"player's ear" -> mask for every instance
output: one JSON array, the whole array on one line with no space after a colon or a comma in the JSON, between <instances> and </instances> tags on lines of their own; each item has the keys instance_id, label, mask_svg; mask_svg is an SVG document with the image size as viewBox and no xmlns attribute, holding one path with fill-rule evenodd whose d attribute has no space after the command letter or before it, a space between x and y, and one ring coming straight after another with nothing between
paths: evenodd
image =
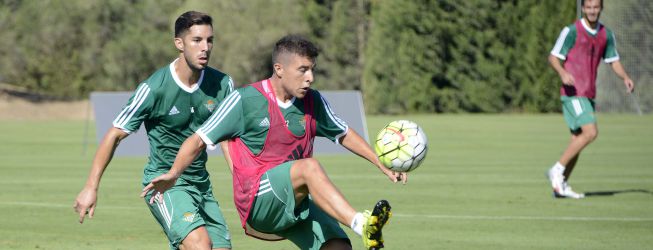
<instances>
[{"instance_id":1,"label":"player's ear","mask_svg":"<svg viewBox=\"0 0 653 250\"><path fill-rule=\"evenodd\" d=\"M184 44L183 39L179 37L175 37L174 40L175 47L181 52L185 51L183 50L184 46L183 46Z\"/></svg>"},{"instance_id":2,"label":"player's ear","mask_svg":"<svg viewBox=\"0 0 653 250\"><path fill-rule=\"evenodd\" d=\"M283 74L283 65L279 63L274 63L273 67L274 73L278 78L281 78Z\"/></svg>"}]
</instances>

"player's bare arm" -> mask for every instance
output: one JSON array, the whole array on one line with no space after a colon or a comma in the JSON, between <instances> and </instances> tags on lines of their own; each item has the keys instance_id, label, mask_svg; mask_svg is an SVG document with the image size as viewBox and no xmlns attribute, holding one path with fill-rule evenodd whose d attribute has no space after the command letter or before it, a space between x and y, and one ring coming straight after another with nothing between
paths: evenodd
<instances>
[{"instance_id":1,"label":"player's bare arm","mask_svg":"<svg viewBox=\"0 0 653 250\"><path fill-rule=\"evenodd\" d=\"M233 173L233 164L229 154L228 143L225 141L221 142L220 143L221 149L228 167L229 167L230 173L234 174Z\"/></svg>"},{"instance_id":2,"label":"player's bare arm","mask_svg":"<svg viewBox=\"0 0 653 250\"><path fill-rule=\"evenodd\" d=\"M550 64L552 67L558 74L563 84L568 85L574 85L574 79L572 75L565 70L560 62L560 60L557 56L549 55L548 59Z\"/></svg>"},{"instance_id":3,"label":"player's bare arm","mask_svg":"<svg viewBox=\"0 0 653 250\"><path fill-rule=\"evenodd\" d=\"M95 155L90 172L85 185L78 195L73 206L75 212L79 214L79 223L83 223L84 218L88 214L89 218L93 218L97 200L97 192L99 188L99 184L102 176L105 170L112 158L116 148L121 141L129 135L125 132L112 126L105 135Z\"/></svg>"},{"instance_id":4,"label":"player's bare arm","mask_svg":"<svg viewBox=\"0 0 653 250\"><path fill-rule=\"evenodd\" d=\"M176 181L190 164L191 164L193 160L197 158L202 151L206 148L206 144L202 140L197 134L194 134L186 139L182 145L169 172L153 179L150 184L144 187L141 194L141 198L145 197L150 192L154 190L159 193L163 193L174 185ZM153 195L149 202L152 204L157 195Z\"/></svg>"},{"instance_id":5,"label":"player's bare arm","mask_svg":"<svg viewBox=\"0 0 653 250\"><path fill-rule=\"evenodd\" d=\"M628 75L622 64L618 60L611 63L611 66L613 70L619 77L623 79L624 84L627 88L627 92L630 93L634 90L634 83L630 77Z\"/></svg>"},{"instance_id":6,"label":"player's bare arm","mask_svg":"<svg viewBox=\"0 0 653 250\"><path fill-rule=\"evenodd\" d=\"M379 160L377 156L371 148L363 138L357 133L353 129L349 128L347 132L341 139L340 143L346 148L350 151L366 159L372 163L376 166L393 182L402 181L403 185L407 183L407 173L403 172L396 172L389 169L382 164Z\"/></svg>"}]
</instances>

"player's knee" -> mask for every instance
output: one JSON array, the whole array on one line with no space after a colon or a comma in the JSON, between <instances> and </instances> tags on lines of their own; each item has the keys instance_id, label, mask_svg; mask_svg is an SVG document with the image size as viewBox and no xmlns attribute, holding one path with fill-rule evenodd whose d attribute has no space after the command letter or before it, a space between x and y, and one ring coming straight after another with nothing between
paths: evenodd
<instances>
[{"instance_id":1,"label":"player's knee","mask_svg":"<svg viewBox=\"0 0 653 250\"><path fill-rule=\"evenodd\" d=\"M590 142L594 141L598 136L598 130L594 129L590 129L588 130L583 132L583 136Z\"/></svg>"},{"instance_id":2,"label":"player's knee","mask_svg":"<svg viewBox=\"0 0 653 250\"><path fill-rule=\"evenodd\" d=\"M179 247L180 250L210 250L211 248L211 241L209 240L205 240L197 239L189 240L185 239Z\"/></svg>"},{"instance_id":3,"label":"player's knee","mask_svg":"<svg viewBox=\"0 0 653 250\"><path fill-rule=\"evenodd\" d=\"M317 173L323 173L324 171L322 167L319 162L316 159L312 158L301 159L302 168L306 171L303 172L307 174L313 175Z\"/></svg>"},{"instance_id":4,"label":"player's knee","mask_svg":"<svg viewBox=\"0 0 653 250\"><path fill-rule=\"evenodd\" d=\"M345 239L341 239L340 238L336 239L331 239L325 242L320 248L320 250L351 250L352 248L351 244L350 244L349 240Z\"/></svg>"},{"instance_id":5,"label":"player's knee","mask_svg":"<svg viewBox=\"0 0 653 250\"><path fill-rule=\"evenodd\" d=\"M210 250L212 246L212 242L206 233L206 230L200 230L204 228L201 228L194 230L186 236L182 242L179 247L182 250Z\"/></svg>"}]
</instances>

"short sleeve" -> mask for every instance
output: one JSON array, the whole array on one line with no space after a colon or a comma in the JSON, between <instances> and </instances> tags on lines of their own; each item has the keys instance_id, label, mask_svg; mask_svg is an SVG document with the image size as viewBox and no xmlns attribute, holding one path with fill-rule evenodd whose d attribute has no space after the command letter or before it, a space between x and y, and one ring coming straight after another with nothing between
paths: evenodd
<instances>
[{"instance_id":1,"label":"short sleeve","mask_svg":"<svg viewBox=\"0 0 653 250\"><path fill-rule=\"evenodd\" d=\"M316 132L317 136L325 137L335 142L335 143L339 143L339 139L346 134L348 130L348 126L346 122L339 118L332 109L329 103L318 91L314 98L314 108L316 123Z\"/></svg>"},{"instance_id":2,"label":"short sleeve","mask_svg":"<svg viewBox=\"0 0 653 250\"><path fill-rule=\"evenodd\" d=\"M576 32L575 28L565 27L560 33L559 37L558 37L554 46L550 53L552 55L562 60L566 60L566 57L570 50L573 46L575 42L576 36Z\"/></svg>"},{"instance_id":3,"label":"short sleeve","mask_svg":"<svg viewBox=\"0 0 653 250\"><path fill-rule=\"evenodd\" d=\"M214 146L221 141L238 136L242 130L243 117L241 97L240 93L238 91L234 91L226 97L220 104L217 109L200 127L196 132L204 142L206 144L210 147Z\"/></svg>"},{"instance_id":4,"label":"short sleeve","mask_svg":"<svg viewBox=\"0 0 653 250\"><path fill-rule=\"evenodd\" d=\"M149 115L152 112L155 101L154 93L151 90L147 83L141 83L131 97L126 105L114 120L113 122L113 126L122 130L125 132L130 134L137 131L142 123Z\"/></svg>"},{"instance_id":5,"label":"short sleeve","mask_svg":"<svg viewBox=\"0 0 653 250\"><path fill-rule=\"evenodd\" d=\"M617 51L616 39L614 34L611 30L606 30L607 36L606 46L603 57L605 63L611 63L619 60L620 59L619 55Z\"/></svg>"},{"instance_id":6,"label":"short sleeve","mask_svg":"<svg viewBox=\"0 0 653 250\"><path fill-rule=\"evenodd\" d=\"M225 75L220 84L221 84L221 89L222 89L219 94L219 99L223 100L230 94L235 90L234 83L233 79L228 75Z\"/></svg>"}]
</instances>

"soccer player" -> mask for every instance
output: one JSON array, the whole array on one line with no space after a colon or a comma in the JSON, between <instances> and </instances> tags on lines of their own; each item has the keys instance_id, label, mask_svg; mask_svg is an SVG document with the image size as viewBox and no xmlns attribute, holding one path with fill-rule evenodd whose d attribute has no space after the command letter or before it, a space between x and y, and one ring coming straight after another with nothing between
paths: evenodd
<instances>
[{"instance_id":1,"label":"soccer player","mask_svg":"<svg viewBox=\"0 0 653 250\"><path fill-rule=\"evenodd\" d=\"M373 210L360 213L355 210L330 180L319 162L312 157L314 136L322 136L342 145L352 152L368 160L394 182L402 181L405 185L407 174L394 172L383 166L365 140L334 114L329 105L319 92L310 88L313 81L313 73L318 51L311 42L299 36L289 34L276 43L272 54L273 72L271 77L237 90L226 98L215 113L191 136L183 144L172 167L168 173L154 179L143 190L142 197L154 192L164 193L205 147L228 139L230 156L233 161L233 181L234 199L243 227L248 235L258 238L272 240L287 238L302 249L351 249L351 244L338 222L350 227L363 238L365 249L383 248L382 228L391 215L389 203L384 200L378 201Z\"/></svg>"},{"instance_id":2,"label":"soccer player","mask_svg":"<svg viewBox=\"0 0 653 250\"><path fill-rule=\"evenodd\" d=\"M595 140L598 134L597 122L594 113L594 100L596 92L596 79L598 66L601 59L610 64L615 73L622 78L628 92L633 92L634 84L619 60L614 33L598 21L603 7L602 0L586 0L581 1L583 17L579 20L563 29L557 41L548 58L551 65L559 75L562 82L561 91L561 97L564 118L571 131L571 140L559 160L548 170L548 177L552 185L554 197L565 198L583 198L584 194L574 192L567 182L578 160L581 151L588 145Z\"/></svg>"},{"instance_id":3,"label":"soccer player","mask_svg":"<svg viewBox=\"0 0 653 250\"><path fill-rule=\"evenodd\" d=\"M102 174L108 165L119 142L138 129L144 123L150 146L150 155L144 170L143 185L149 184L151 179L168 171L184 140L208 118L215 112L218 105L233 89L233 82L230 76L208 66L209 59L214 40L212 19L209 15L194 11L189 11L178 17L175 23L175 33L174 44L179 53L178 58L168 65L156 71L146 80L139 85L125 107L113 122L113 127L107 131L96 153L89 176L84 187L76 198L74 209L79 215L79 222L83 223L86 213L92 218L96 207L97 192ZM146 202L151 212L161 226L168 238L171 249L231 249L230 235L218 203L212 194L212 187L206 167L207 155L203 150L189 162L190 167L184 171L179 173L180 177L171 189L154 204ZM229 165L229 157L225 155Z\"/></svg>"}]
</instances>

